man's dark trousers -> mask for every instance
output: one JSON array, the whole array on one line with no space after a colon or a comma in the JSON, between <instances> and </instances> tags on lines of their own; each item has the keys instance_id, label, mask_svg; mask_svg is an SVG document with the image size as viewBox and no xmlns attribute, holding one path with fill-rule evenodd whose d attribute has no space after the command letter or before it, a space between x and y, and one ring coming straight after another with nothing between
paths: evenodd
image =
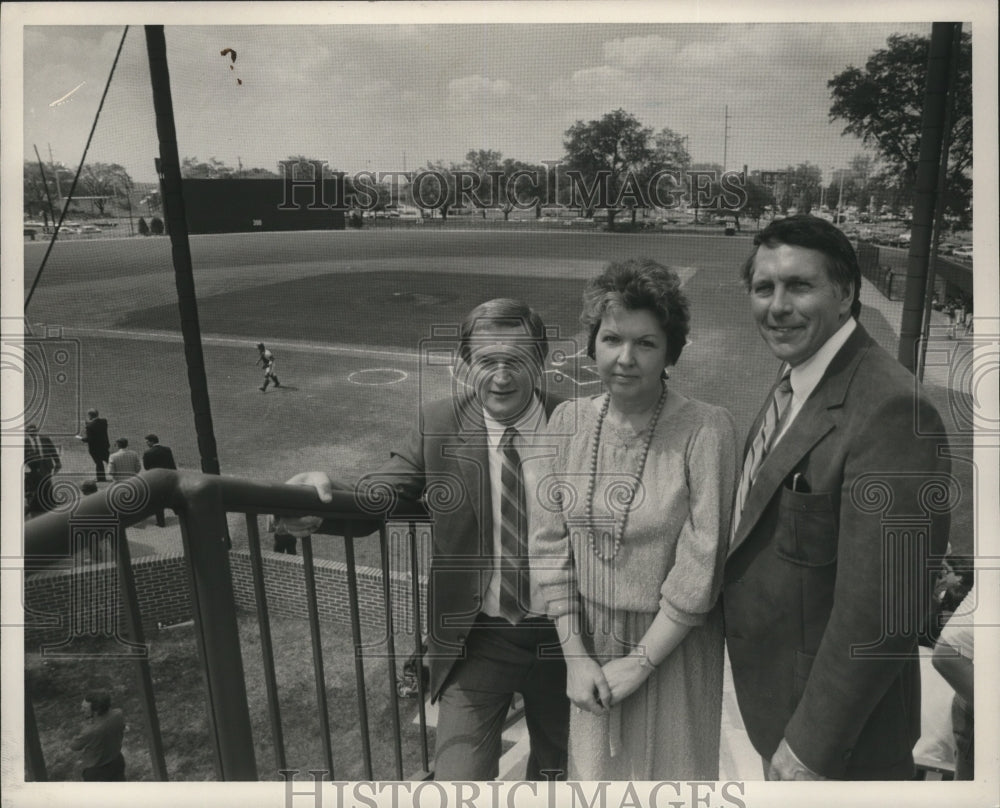
<instances>
[{"instance_id":1,"label":"man's dark trousers","mask_svg":"<svg viewBox=\"0 0 1000 808\"><path fill-rule=\"evenodd\" d=\"M499 774L497 762L501 756L501 734L514 693L522 694L531 750L525 775L527 780L566 779L569 703L566 693L566 670L554 624L546 618L529 618L514 626L502 618L480 615L469 633L465 657L455 663L441 693L436 747L435 780L465 779L494 780ZM547 645L554 656L544 654Z\"/></svg>"}]
</instances>

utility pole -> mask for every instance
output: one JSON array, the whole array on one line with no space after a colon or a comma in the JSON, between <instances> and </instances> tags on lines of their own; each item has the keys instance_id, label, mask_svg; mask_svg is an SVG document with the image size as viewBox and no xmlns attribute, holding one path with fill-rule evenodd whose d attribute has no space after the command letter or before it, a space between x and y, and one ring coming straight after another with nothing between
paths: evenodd
<instances>
[{"instance_id":1,"label":"utility pole","mask_svg":"<svg viewBox=\"0 0 1000 808\"><path fill-rule=\"evenodd\" d=\"M61 188L59 174L55 167L51 146L51 144L47 144L50 158L50 166L56 181L57 191L57 199L62 203Z\"/></svg>"},{"instance_id":2,"label":"utility pole","mask_svg":"<svg viewBox=\"0 0 1000 808\"><path fill-rule=\"evenodd\" d=\"M133 216L131 202L131 190L126 188L124 192L128 210L130 236L134 236L133 220Z\"/></svg>"},{"instance_id":3,"label":"utility pole","mask_svg":"<svg viewBox=\"0 0 1000 808\"><path fill-rule=\"evenodd\" d=\"M724 145L723 168L723 172L725 172L727 167L728 135L728 122L729 118L728 111L728 105L725 106L724 121Z\"/></svg>"},{"instance_id":4,"label":"utility pole","mask_svg":"<svg viewBox=\"0 0 1000 808\"><path fill-rule=\"evenodd\" d=\"M841 211L843 196L843 181L844 171L842 168L839 173L839 190L837 208L836 223L840 225L841 217Z\"/></svg>"},{"instance_id":5,"label":"utility pole","mask_svg":"<svg viewBox=\"0 0 1000 808\"><path fill-rule=\"evenodd\" d=\"M156 161L162 192L163 209L171 244L179 311L193 412L202 472L209 474L220 474L220 469L214 433L198 315L192 264L181 186L181 177L163 26L147 25L145 29L160 156Z\"/></svg>"},{"instance_id":6,"label":"utility pole","mask_svg":"<svg viewBox=\"0 0 1000 808\"><path fill-rule=\"evenodd\" d=\"M957 59L961 41L961 23L934 22L932 26L921 126L920 150L914 185L915 192L904 301L897 358L904 367L915 373L918 369L918 345L922 332L931 255L935 213L938 206L942 205L946 189L947 171L941 165L948 160L948 129L952 125L950 109L953 103L954 75L953 61Z\"/></svg>"}]
</instances>

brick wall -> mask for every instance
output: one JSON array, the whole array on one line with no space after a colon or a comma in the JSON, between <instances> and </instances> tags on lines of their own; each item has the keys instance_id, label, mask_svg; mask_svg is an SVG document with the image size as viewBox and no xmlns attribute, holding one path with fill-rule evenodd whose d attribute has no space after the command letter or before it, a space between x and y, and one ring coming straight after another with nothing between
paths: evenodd
<instances>
[{"instance_id":1,"label":"brick wall","mask_svg":"<svg viewBox=\"0 0 1000 808\"><path fill-rule=\"evenodd\" d=\"M277 615L306 618L307 612L304 564L302 557L273 553L265 551L263 557L265 592L270 613ZM321 620L349 624L350 618L347 567L345 563L319 559L314 561L318 611ZM359 614L362 627L384 628L383 580L381 571L370 567L357 567L357 578ZM412 597L409 574L390 571L390 588L393 611L393 624L397 631L413 631ZM256 609L249 551L232 551L230 555L235 596L238 609L249 611ZM426 626L426 582L422 580L420 588L422 624Z\"/></svg>"},{"instance_id":2,"label":"brick wall","mask_svg":"<svg viewBox=\"0 0 1000 808\"><path fill-rule=\"evenodd\" d=\"M114 563L103 563L30 574L25 577L23 600L25 608L25 642L32 647L55 644L85 634L110 637L124 633L125 622ZM162 625L172 625L192 618L188 576L182 553L141 557L132 563L144 631L148 634ZM307 618L305 581L302 557L263 552L265 590L270 614ZM318 559L314 562L319 619L349 625L350 619L346 564ZM383 584L381 570L359 566L357 576L360 621L364 627L384 629ZM249 553L235 550L229 554L237 610L252 612L256 609ZM394 626L397 631L413 631L412 596L408 573L390 572L390 583ZM420 590L422 622L426 626L426 581L421 580Z\"/></svg>"},{"instance_id":3,"label":"brick wall","mask_svg":"<svg viewBox=\"0 0 1000 808\"><path fill-rule=\"evenodd\" d=\"M83 634L98 636L124 635L125 618L121 603L116 566L110 563L83 564L77 567L36 573L26 576L24 587L25 625L26 643L33 646L55 644ZM187 575L182 554L144 556L134 560L132 566L144 632L156 631L160 624L169 625L191 619L191 609Z\"/></svg>"}]
</instances>

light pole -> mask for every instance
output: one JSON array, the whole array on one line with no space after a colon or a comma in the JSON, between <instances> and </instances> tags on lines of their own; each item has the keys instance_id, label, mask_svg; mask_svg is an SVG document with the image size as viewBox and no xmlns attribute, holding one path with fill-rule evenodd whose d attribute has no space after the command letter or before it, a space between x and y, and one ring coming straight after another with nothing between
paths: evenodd
<instances>
[{"instance_id":1,"label":"light pole","mask_svg":"<svg viewBox=\"0 0 1000 808\"><path fill-rule=\"evenodd\" d=\"M130 195L130 191L127 187L123 189L121 189L124 193L125 198L128 211L130 236L134 236L133 218Z\"/></svg>"},{"instance_id":2,"label":"light pole","mask_svg":"<svg viewBox=\"0 0 1000 808\"><path fill-rule=\"evenodd\" d=\"M841 211L843 196L843 178L844 172L842 168L839 173L839 190L837 206L836 223L838 226L841 222Z\"/></svg>"}]
</instances>

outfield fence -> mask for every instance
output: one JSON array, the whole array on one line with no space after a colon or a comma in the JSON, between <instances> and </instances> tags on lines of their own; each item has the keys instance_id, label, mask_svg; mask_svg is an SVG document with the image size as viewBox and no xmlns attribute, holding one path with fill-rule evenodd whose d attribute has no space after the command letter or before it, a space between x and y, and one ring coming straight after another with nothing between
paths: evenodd
<instances>
[{"instance_id":1,"label":"outfield fence","mask_svg":"<svg viewBox=\"0 0 1000 808\"><path fill-rule=\"evenodd\" d=\"M258 522L260 515L292 516L312 513L325 519L316 534L342 537L346 561L343 567L354 654L356 704L360 725L366 779L404 779L395 637L394 602L409 594L409 629L418 666L422 661L420 586L398 587L400 558L390 558L390 545L408 548L411 580L420 579L420 534L426 532L427 514L419 505L399 506L393 514L362 509L352 493L334 492L332 503L322 503L310 487L257 483L235 478L155 469L73 502L72 506L33 518L24 525L25 568L28 578L79 553L113 555L118 575L117 587L108 575L76 575L65 632L68 639L42 648L42 656L80 637L104 636L117 641L121 654L133 659L137 689L141 695L145 733L155 779L169 780L145 636L144 616L125 531L166 506L179 515L191 609L206 692L208 723L218 780L254 781L258 774L236 612L249 595L235 588L226 520L229 513L245 513L248 536L248 564L260 634L268 712L277 770L287 770L270 623L270 606ZM383 626L395 772L373 772L365 677L366 644L362 637L362 610L379 609ZM326 681L321 642L321 598L311 536L301 539L305 610L309 620L320 733L329 780L335 779L335 768ZM382 559L381 596L376 605L359 585L353 540L377 532ZM30 693L25 696L25 756L33 780L46 781L46 768ZM430 778L423 678L417 675L422 770L406 774L407 780ZM405 527L401 536L390 536L387 523Z\"/></svg>"},{"instance_id":2,"label":"outfield fence","mask_svg":"<svg viewBox=\"0 0 1000 808\"><path fill-rule=\"evenodd\" d=\"M864 241L855 244L863 275L889 300L901 300L905 298L909 257L908 251L900 249L884 249ZM938 254L934 266L934 290L940 299L963 296L971 298L973 294L973 272L971 268Z\"/></svg>"}]
</instances>

